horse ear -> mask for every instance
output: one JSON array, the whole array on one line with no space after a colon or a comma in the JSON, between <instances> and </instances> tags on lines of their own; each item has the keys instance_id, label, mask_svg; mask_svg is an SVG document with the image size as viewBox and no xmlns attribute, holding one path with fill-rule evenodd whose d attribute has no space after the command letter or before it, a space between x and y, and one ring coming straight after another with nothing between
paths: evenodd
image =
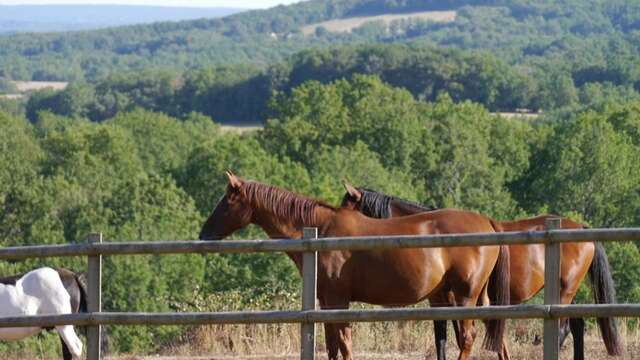
<instances>
[{"instance_id":1,"label":"horse ear","mask_svg":"<svg viewBox=\"0 0 640 360\"><path fill-rule=\"evenodd\" d=\"M234 189L240 189L241 185L242 185L242 181L235 175L229 170L228 169L225 173L225 174L228 178L229 185Z\"/></svg>"},{"instance_id":2,"label":"horse ear","mask_svg":"<svg viewBox=\"0 0 640 360\"><path fill-rule=\"evenodd\" d=\"M343 180L343 185L345 188L348 194L357 201L360 201L362 196L362 193L345 180Z\"/></svg>"}]
</instances>

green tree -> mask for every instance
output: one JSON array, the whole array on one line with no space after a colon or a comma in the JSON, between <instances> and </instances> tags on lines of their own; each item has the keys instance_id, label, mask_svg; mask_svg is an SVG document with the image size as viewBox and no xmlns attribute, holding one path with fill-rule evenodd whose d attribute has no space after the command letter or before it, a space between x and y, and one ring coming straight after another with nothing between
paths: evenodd
<instances>
[{"instance_id":1,"label":"green tree","mask_svg":"<svg viewBox=\"0 0 640 360\"><path fill-rule=\"evenodd\" d=\"M506 188L506 180L518 173L524 161L523 156L527 151L516 145L492 146L492 132L497 133L503 130L494 126L497 120L479 105L470 103L454 104L448 96L442 96L436 103L424 106L425 124L421 132L422 139L414 154L414 176L424 180L426 197L423 202L436 204L441 207L455 207L479 211L490 216L501 218L510 218L517 213L516 205ZM507 164L505 160L510 158L514 160L514 164ZM506 155L499 160L492 158L501 154ZM521 153L510 153L510 146Z\"/></svg>"},{"instance_id":2,"label":"green tree","mask_svg":"<svg viewBox=\"0 0 640 360\"><path fill-rule=\"evenodd\" d=\"M635 223L636 213L632 204L638 204L638 186L640 174L636 165L640 154L629 136L620 131L616 131L605 114L588 111L577 115L575 119L558 125L554 135L550 137L541 153L533 163L528 175L529 182L525 182L529 188L528 207L533 210L545 204L549 205L551 211L561 214L570 211L578 211L592 226L622 226Z\"/></svg>"},{"instance_id":3,"label":"green tree","mask_svg":"<svg viewBox=\"0 0 640 360\"><path fill-rule=\"evenodd\" d=\"M367 145L358 140L352 147L337 146L331 147L323 145L314 153L310 163L309 173L313 180L312 187L314 196L327 201L332 204L339 204L344 194L344 189L342 185L342 180L347 180L354 185L368 188L409 199L419 199L423 187L413 185L411 176L399 170L388 170L383 166L378 154L368 149Z\"/></svg>"},{"instance_id":4,"label":"green tree","mask_svg":"<svg viewBox=\"0 0 640 360\"><path fill-rule=\"evenodd\" d=\"M228 135L209 141L194 149L187 161L184 168L178 175L178 183L195 201L198 209L204 215L209 215L218 200L226 191L227 181L224 172L230 169L244 179L263 181L292 190L304 192L310 188L311 181L307 172L303 167L286 158L279 158L266 152L255 139L241 136L228 134Z\"/></svg>"},{"instance_id":5,"label":"green tree","mask_svg":"<svg viewBox=\"0 0 640 360\"><path fill-rule=\"evenodd\" d=\"M408 170L411 163L411 153L418 142L419 134L416 130L419 126L419 119L416 102L408 91L393 88L383 83L377 77L356 75L350 81L342 80L326 85L312 81L294 89L291 96L280 96L274 99L273 108L276 115L266 123L261 140L267 150L278 155L285 156L309 166L312 155L321 145L334 146L340 145L349 146L353 145L358 141L365 143L373 151L378 153L384 166Z\"/></svg>"},{"instance_id":6,"label":"green tree","mask_svg":"<svg viewBox=\"0 0 640 360\"><path fill-rule=\"evenodd\" d=\"M183 166L189 154L199 143L219 136L219 129L209 118L201 118L194 116L184 122L161 114L149 112L138 108L134 112L122 113L105 123L115 127L122 128L129 132L132 138L136 139L135 145L143 167L146 173L169 173L177 170Z\"/></svg>"},{"instance_id":7,"label":"green tree","mask_svg":"<svg viewBox=\"0 0 640 360\"><path fill-rule=\"evenodd\" d=\"M104 203L105 235L107 241L154 241L184 239L196 239L202 220L193 201L185 192L177 188L172 180L158 176L141 176L122 183ZM205 258L198 255L174 255L166 256L109 257L105 259L105 272L109 280L105 284L103 303L106 310L113 311L177 311L186 303L191 302L203 283L205 268ZM114 340L114 348L119 352L135 352L155 350L162 344L172 341L181 331L180 327L114 327L110 332Z\"/></svg>"},{"instance_id":8,"label":"green tree","mask_svg":"<svg viewBox=\"0 0 640 360\"><path fill-rule=\"evenodd\" d=\"M0 76L0 94L14 94L18 92L16 86L9 80Z\"/></svg>"}]
</instances>

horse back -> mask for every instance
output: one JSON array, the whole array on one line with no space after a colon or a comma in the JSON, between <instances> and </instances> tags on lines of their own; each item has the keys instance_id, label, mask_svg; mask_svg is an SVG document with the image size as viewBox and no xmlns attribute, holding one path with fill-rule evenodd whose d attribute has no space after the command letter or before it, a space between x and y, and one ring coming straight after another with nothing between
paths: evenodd
<instances>
[{"instance_id":1,"label":"horse back","mask_svg":"<svg viewBox=\"0 0 640 360\"><path fill-rule=\"evenodd\" d=\"M544 230L545 222L546 219L560 217L557 215L545 214L539 216L511 221L506 221L498 222L503 229L503 231L523 231ZM586 226L566 218L561 217L561 229L581 229L586 228Z\"/></svg>"},{"instance_id":2,"label":"horse back","mask_svg":"<svg viewBox=\"0 0 640 360\"><path fill-rule=\"evenodd\" d=\"M468 233L497 232L493 224L492 220L478 213L470 211L454 209L441 209L439 210L429 211L401 218L401 219L414 218L419 221L433 221L435 225L434 229L435 233L449 234L460 233Z\"/></svg>"}]
</instances>

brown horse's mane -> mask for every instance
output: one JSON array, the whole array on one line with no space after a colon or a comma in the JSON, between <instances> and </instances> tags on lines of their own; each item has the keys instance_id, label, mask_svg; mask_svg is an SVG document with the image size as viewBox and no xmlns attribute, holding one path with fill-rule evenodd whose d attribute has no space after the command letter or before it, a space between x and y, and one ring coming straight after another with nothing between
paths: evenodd
<instances>
[{"instance_id":1,"label":"brown horse's mane","mask_svg":"<svg viewBox=\"0 0 640 360\"><path fill-rule=\"evenodd\" d=\"M250 203L257 208L263 209L268 211L280 218L292 220L294 223L311 225L316 223L315 212L316 208L320 206L335 210L336 208L321 201L291 192L287 190L253 181L245 181L243 185L243 191L245 196Z\"/></svg>"}]
</instances>

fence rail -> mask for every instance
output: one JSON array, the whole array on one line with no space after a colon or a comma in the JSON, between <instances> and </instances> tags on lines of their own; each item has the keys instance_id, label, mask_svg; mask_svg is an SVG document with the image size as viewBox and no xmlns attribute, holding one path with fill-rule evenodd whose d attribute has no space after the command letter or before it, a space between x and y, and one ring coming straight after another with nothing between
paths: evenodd
<instances>
[{"instance_id":1,"label":"fence rail","mask_svg":"<svg viewBox=\"0 0 640 360\"><path fill-rule=\"evenodd\" d=\"M395 236L383 237L377 236L287 240L246 240L224 241L167 241L145 242L122 242L10 247L0 248L0 260L17 260L33 258L86 256L139 255L160 255L194 253L241 253L264 252L305 252L339 250L358 250L404 248L467 246L510 245L539 243L545 244L575 242L612 241L629 241L640 240L640 228L564 230L515 232L417 236Z\"/></svg>"},{"instance_id":2,"label":"fence rail","mask_svg":"<svg viewBox=\"0 0 640 360\"><path fill-rule=\"evenodd\" d=\"M516 305L469 308L398 308L345 310L271 311L225 312L165 313L114 312L82 313L66 315L24 316L18 317L0 317L0 327L40 326L47 327L66 324L77 326L114 325L182 325L227 324L322 323L401 321L418 320L507 319L549 319L574 317L640 317L640 304L608 304L598 305L592 304L584 305Z\"/></svg>"},{"instance_id":3,"label":"fence rail","mask_svg":"<svg viewBox=\"0 0 640 360\"><path fill-rule=\"evenodd\" d=\"M315 324L327 322L359 322L415 320L504 319L545 319L544 359L558 359L558 319L566 317L640 317L640 304L564 305L558 305L560 244L568 242L623 241L640 240L640 228L572 230L552 230L560 227L559 218L546 222L547 231L417 236L317 238L317 229L305 229L303 240L211 241L116 242L103 244L101 234L90 234L87 244L12 247L0 248L0 260L16 260L34 258L85 256L89 257L88 282L88 313L59 315L12 317L0 317L0 327L39 326L45 327L65 324L89 327L87 352L89 360L100 360L100 346L100 325L187 325L210 324L289 323L301 323L301 359L315 359ZM545 263L552 265L545 267L545 305L519 305L466 308L411 308L351 310L317 310L315 306L317 273L317 252L333 250L357 250L456 246L477 246L531 244L546 244ZM101 288L102 256L127 255L160 255L194 253L245 253L250 252L303 252L303 306L301 311L266 311L199 313L129 313L101 311Z\"/></svg>"}]
</instances>

